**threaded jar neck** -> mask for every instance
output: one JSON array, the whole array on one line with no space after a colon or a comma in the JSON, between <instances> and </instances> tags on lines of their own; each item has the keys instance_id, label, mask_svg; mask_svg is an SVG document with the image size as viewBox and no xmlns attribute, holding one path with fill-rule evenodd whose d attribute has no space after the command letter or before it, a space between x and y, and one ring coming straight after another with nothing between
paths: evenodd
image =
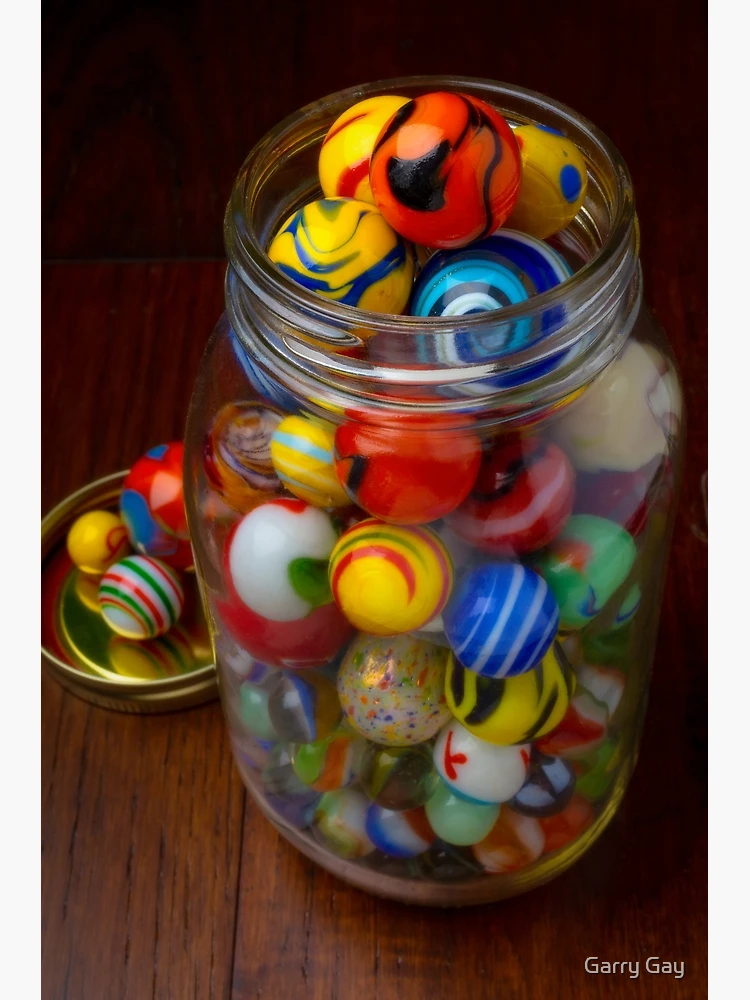
<instances>
[{"instance_id":1,"label":"threaded jar neck","mask_svg":"<svg viewBox=\"0 0 750 1000\"><path fill-rule=\"evenodd\" d=\"M641 293L637 227L631 181L626 165L612 143L595 126L565 106L533 92L496 82L460 77L413 77L376 82L330 95L296 112L264 136L251 152L238 174L225 217L225 242L230 265L225 286L228 315L239 340L256 362L296 394L346 408L364 400L374 406L481 412L532 410L560 399L587 382L619 352L637 314ZM587 196L573 223L557 238L561 251L581 262L573 277L528 301L497 311L458 317L429 318L373 313L323 298L293 282L270 261L265 251L280 224L302 205L320 196L317 171L319 147L332 122L353 103L384 93L410 97L437 90L463 91L492 105L513 125L536 124L559 130L576 144L587 163ZM514 353L492 352L499 323L544 322L552 315L558 317L551 334ZM457 336L470 337L477 348L469 362L458 358L451 347ZM544 361L563 358L550 368ZM531 377L513 378L523 370Z\"/></svg>"}]
</instances>

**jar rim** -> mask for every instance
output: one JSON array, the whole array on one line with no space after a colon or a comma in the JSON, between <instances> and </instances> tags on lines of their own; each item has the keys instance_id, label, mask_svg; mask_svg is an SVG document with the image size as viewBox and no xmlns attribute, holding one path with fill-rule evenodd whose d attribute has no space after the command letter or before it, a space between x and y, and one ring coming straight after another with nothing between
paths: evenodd
<instances>
[{"instance_id":1,"label":"jar rim","mask_svg":"<svg viewBox=\"0 0 750 1000\"><path fill-rule=\"evenodd\" d=\"M250 151L235 181L225 219L225 242L230 263L254 292L260 292L266 305L283 304L285 314L301 314L317 327L350 330L365 328L373 333L417 333L448 334L467 331L479 331L498 322L498 313L509 323L571 300L573 296L586 302L601 292L603 282L628 249L633 237L635 210L631 178L624 160L612 141L594 124L564 104L532 90L487 79L459 76L421 75L380 80L334 92L295 111L269 130ZM453 317L423 317L373 312L332 300L300 286L273 264L262 244L247 207L252 205L253 190L262 181L269 152L291 136L302 123L333 105L347 106L378 94L406 90L415 93L441 89L464 90L487 101L489 91L499 102L503 97L523 104L543 117L552 113L557 121L568 125L566 133L581 149L585 138L589 152L596 150L610 169L610 202L612 210L610 229L596 253L566 281L525 301L499 310ZM515 354L502 355L506 366ZM554 334L549 339L550 348L557 347ZM516 117L498 104L501 114ZM523 364L529 349L522 349ZM544 123L530 117L530 123Z\"/></svg>"}]
</instances>

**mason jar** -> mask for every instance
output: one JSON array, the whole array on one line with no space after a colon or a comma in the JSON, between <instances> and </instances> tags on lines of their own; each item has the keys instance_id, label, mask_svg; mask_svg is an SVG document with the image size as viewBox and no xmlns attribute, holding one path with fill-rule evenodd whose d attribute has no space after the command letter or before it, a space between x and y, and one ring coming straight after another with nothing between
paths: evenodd
<instances>
[{"instance_id":1,"label":"mason jar","mask_svg":"<svg viewBox=\"0 0 750 1000\"><path fill-rule=\"evenodd\" d=\"M226 309L209 341L193 394L187 425L185 493L196 566L212 634L223 706L239 771L256 805L297 849L352 885L386 897L425 904L454 905L493 901L537 886L569 867L601 834L619 806L636 762L647 697L681 458L682 397L674 359L643 298L637 219L628 168L610 141L590 122L553 100L517 87L466 78L416 77L375 83L334 94L291 115L256 144L237 177L226 215ZM317 166L321 144L334 119L357 101L380 94L417 95L438 89L472 94L499 110L512 127L532 123L563 132L582 152L588 176L585 200L572 223L548 241L568 263L571 277L549 291L499 311L435 318L370 313L320 296L294 283L265 253L282 221L320 194Z\"/></svg>"}]
</instances>

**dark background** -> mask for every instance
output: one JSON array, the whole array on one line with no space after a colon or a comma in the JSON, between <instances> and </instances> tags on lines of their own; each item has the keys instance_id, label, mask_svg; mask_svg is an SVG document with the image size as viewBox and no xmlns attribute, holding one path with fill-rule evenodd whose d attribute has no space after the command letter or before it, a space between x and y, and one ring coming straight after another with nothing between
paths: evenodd
<instances>
[{"instance_id":1,"label":"dark background","mask_svg":"<svg viewBox=\"0 0 750 1000\"><path fill-rule=\"evenodd\" d=\"M706 550L701 478L706 469L706 14L697 0L641 0L619 3L393 2L122 2L85 0L43 4L43 509L89 480L130 464L148 445L181 436L191 387L207 336L222 309L222 215L235 172L259 136L296 107L344 86L405 73L454 73L495 78L540 90L575 107L609 133L630 166L636 189L646 296L669 336L683 372L689 416L689 446L641 760L621 810L603 838L578 865L550 885L506 904L455 912L415 910L367 897L317 870L283 842L250 805L232 765L218 705L155 718L121 716L81 703L44 676L42 705L43 977L45 1000L179 998L390 1000L469 998L699 997L705 995L706 871L705 766ZM582 964L588 955L642 963L641 978L586 976ZM683 980L643 972L647 956L687 962Z\"/></svg>"}]
</instances>

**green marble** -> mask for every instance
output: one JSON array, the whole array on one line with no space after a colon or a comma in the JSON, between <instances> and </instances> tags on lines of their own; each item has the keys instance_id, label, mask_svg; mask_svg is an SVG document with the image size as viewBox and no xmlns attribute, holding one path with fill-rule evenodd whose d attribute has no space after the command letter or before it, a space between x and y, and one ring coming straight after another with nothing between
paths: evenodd
<instances>
[{"instance_id":1,"label":"green marble","mask_svg":"<svg viewBox=\"0 0 750 1000\"><path fill-rule=\"evenodd\" d=\"M266 687L251 684L244 682L240 689L240 715L245 728L255 737L262 740L275 740L279 738L268 713L269 692Z\"/></svg>"},{"instance_id":2,"label":"green marble","mask_svg":"<svg viewBox=\"0 0 750 1000\"><path fill-rule=\"evenodd\" d=\"M610 629L604 632L598 632L587 630L581 633L581 653L584 661L596 665L618 667L625 670L629 664L632 629L632 624L628 623L622 627Z\"/></svg>"},{"instance_id":3,"label":"green marble","mask_svg":"<svg viewBox=\"0 0 750 1000\"><path fill-rule=\"evenodd\" d=\"M292 764L296 776L305 784L319 791L326 792L347 786L357 779L360 764L366 741L347 728L340 727L323 739L307 743L293 744L291 748Z\"/></svg>"},{"instance_id":4,"label":"green marble","mask_svg":"<svg viewBox=\"0 0 750 1000\"><path fill-rule=\"evenodd\" d=\"M427 817L434 831L439 838L447 843L459 846L469 846L477 843L487 836L497 820L500 812L500 806L495 804L482 804L471 802L456 795L442 779L425 806Z\"/></svg>"},{"instance_id":5,"label":"green marble","mask_svg":"<svg viewBox=\"0 0 750 1000\"><path fill-rule=\"evenodd\" d=\"M605 796L612 786L620 760L620 756L617 752L617 744L611 740L607 740L585 763L590 763L590 768L576 781L576 791L592 802Z\"/></svg>"},{"instance_id":6,"label":"green marble","mask_svg":"<svg viewBox=\"0 0 750 1000\"><path fill-rule=\"evenodd\" d=\"M618 588L624 583L635 561L636 547L633 538L624 528L605 518L584 514L570 517L563 530L544 552L532 561L533 568L542 575L553 592L560 610L560 626L562 630L583 628L602 610Z\"/></svg>"}]
</instances>

